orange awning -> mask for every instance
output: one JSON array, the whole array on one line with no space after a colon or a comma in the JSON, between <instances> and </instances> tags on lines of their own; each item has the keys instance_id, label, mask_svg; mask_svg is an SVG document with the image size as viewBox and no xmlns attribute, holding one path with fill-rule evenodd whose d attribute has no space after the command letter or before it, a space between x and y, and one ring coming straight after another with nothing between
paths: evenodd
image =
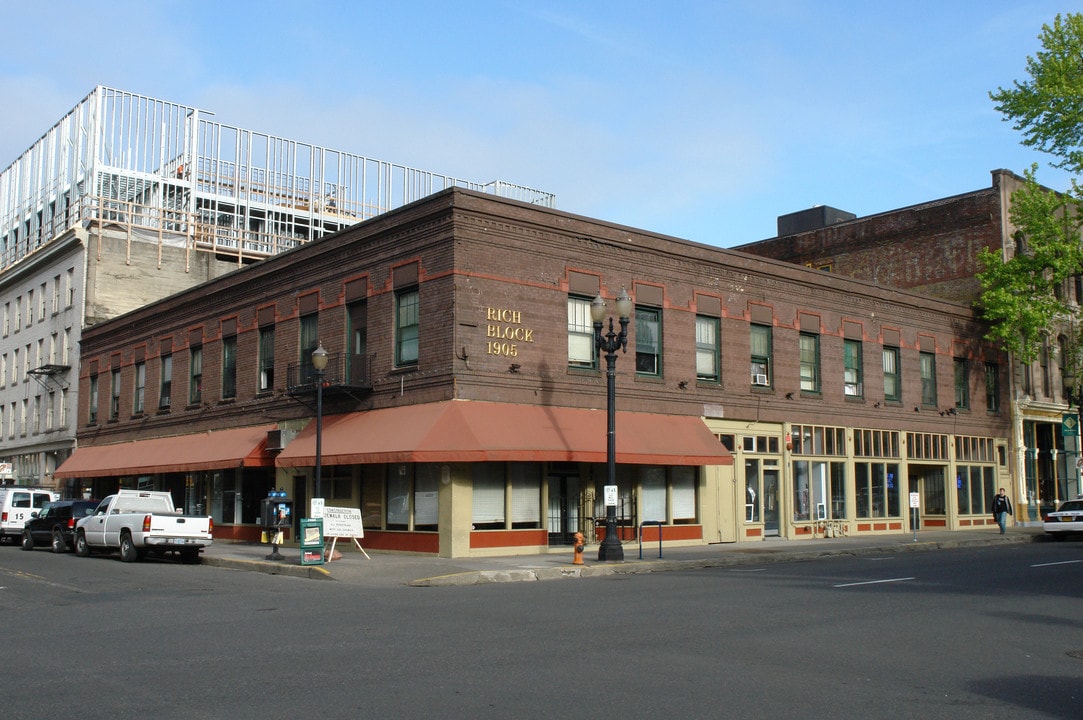
<instances>
[{"instance_id":1,"label":"orange awning","mask_svg":"<svg viewBox=\"0 0 1083 720\"><path fill-rule=\"evenodd\" d=\"M320 462L327 465L409 462L561 461L606 463L606 411L466 401L448 401L324 417ZM616 412L616 462L623 464L683 465L732 465L732 457L699 417L623 412ZM281 453L275 463L282 467L306 467L315 465L315 422L311 422Z\"/></svg>"},{"instance_id":2,"label":"orange awning","mask_svg":"<svg viewBox=\"0 0 1083 720\"><path fill-rule=\"evenodd\" d=\"M259 426L143 440L108 445L79 447L55 472L57 478L82 477L101 477L209 470L239 467L273 467L273 456L265 451L268 431L275 429L276 425Z\"/></svg>"}]
</instances>

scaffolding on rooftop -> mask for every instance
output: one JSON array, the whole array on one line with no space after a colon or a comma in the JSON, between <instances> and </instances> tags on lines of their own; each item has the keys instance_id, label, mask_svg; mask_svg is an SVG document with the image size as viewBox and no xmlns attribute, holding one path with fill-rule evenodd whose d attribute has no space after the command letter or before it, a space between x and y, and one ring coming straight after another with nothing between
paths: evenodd
<instances>
[{"instance_id":1,"label":"scaffolding on rooftop","mask_svg":"<svg viewBox=\"0 0 1083 720\"><path fill-rule=\"evenodd\" d=\"M72 228L97 221L125 227L130 235L236 258L238 263L272 255L453 186L553 208L553 194L502 181L479 183L218 123L209 111L98 86L0 174L0 273Z\"/></svg>"}]
</instances>

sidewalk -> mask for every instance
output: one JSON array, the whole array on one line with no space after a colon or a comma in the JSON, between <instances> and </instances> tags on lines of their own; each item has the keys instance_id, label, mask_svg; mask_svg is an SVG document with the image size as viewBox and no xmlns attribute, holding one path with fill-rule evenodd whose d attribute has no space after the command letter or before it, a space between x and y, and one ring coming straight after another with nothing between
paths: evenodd
<instances>
[{"instance_id":1,"label":"sidewalk","mask_svg":"<svg viewBox=\"0 0 1083 720\"><path fill-rule=\"evenodd\" d=\"M280 548L281 560L268 560L270 545L217 540L200 558L204 565L304 578L337 581L364 587L430 587L594 577L598 576L803 561L835 556L876 555L899 552L914 552L989 545L994 546L1042 541L1046 538L1040 527L1013 527L1003 537L994 529L950 531L918 531L917 535L901 534L806 540L767 539L763 541L688 547L662 547L660 559L658 543L642 545L642 560L638 543L624 544L624 563L598 563L596 545L587 547L584 566L572 565L572 548L545 554L450 559L427 555L391 553L367 550L370 559L348 545L342 549L342 558L322 565L300 565L300 551L295 547Z\"/></svg>"}]
</instances>

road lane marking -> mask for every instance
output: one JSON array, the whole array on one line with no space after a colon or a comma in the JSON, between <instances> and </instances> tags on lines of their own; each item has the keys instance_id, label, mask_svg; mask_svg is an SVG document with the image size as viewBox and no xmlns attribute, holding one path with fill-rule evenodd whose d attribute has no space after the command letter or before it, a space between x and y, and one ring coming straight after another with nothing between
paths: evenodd
<instances>
[{"instance_id":1,"label":"road lane marking","mask_svg":"<svg viewBox=\"0 0 1083 720\"><path fill-rule=\"evenodd\" d=\"M1046 567L1051 566L1072 564L1076 564L1082 562L1081 560L1071 560L1067 561L1063 561L1046 563L1030 565L1033 568Z\"/></svg>"},{"instance_id":2,"label":"road lane marking","mask_svg":"<svg viewBox=\"0 0 1083 720\"><path fill-rule=\"evenodd\" d=\"M907 581L917 579L914 577L906 577L902 578L896 578L877 580L840 584L833 585L836 588L841 588L865 585L888 583Z\"/></svg>"}]
</instances>

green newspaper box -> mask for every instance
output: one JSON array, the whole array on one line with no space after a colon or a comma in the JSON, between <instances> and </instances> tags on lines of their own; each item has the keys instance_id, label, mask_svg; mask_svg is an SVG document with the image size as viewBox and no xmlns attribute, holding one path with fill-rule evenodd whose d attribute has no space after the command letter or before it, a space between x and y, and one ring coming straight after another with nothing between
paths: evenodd
<instances>
[{"instance_id":1,"label":"green newspaper box","mask_svg":"<svg viewBox=\"0 0 1083 720\"><path fill-rule=\"evenodd\" d=\"M323 564L325 547L323 529L323 518L312 519L303 517L300 522L300 535L299 539L301 552L301 565L308 565Z\"/></svg>"}]
</instances>

